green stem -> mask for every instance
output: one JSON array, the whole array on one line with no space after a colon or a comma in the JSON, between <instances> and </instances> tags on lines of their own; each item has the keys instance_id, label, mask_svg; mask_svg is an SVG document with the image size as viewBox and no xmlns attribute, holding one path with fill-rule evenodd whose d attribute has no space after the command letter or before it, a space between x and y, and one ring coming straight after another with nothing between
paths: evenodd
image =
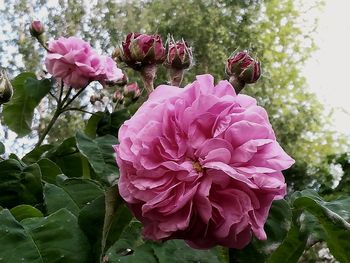
<instances>
[{"instance_id":1,"label":"green stem","mask_svg":"<svg viewBox=\"0 0 350 263\"><path fill-rule=\"evenodd\" d=\"M238 94L243 90L243 89L245 85L245 83L240 81L233 75L229 78L229 81L234 88L237 95Z\"/></svg>"},{"instance_id":2,"label":"green stem","mask_svg":"<svg viewBox=\"0 0 350 263\"><path fill-rule=\"evenodd\" d=\"M66 108L62 110L62 113L68 111L72 110L73 111L78 111L89 114L93 115L97 115L97 114L83 109L81 108Z\"/></svg>"},{"instance_id":3,"label":"green stem","mask_svg":"<svg viewBox=\"0 0 350 263\"><path fill-rule=\"evenodd\" d=\"M85 90L85 88L81 88L71 99L67 101L67 102L63 107L62 109L66 109L81 93Z\"/></svg>"},{"instance_id":4,"label":"green stem","mask_svg":"<svg viewBox=\"0 0 350 263\"><path fill-rule=\"evenodd\" d=\"M38 142L35 147L39 147L43 142L45 138L61 114L66 111L71 110L77 110L74 108L67 108L82 92L85 88L80 89L71 99L69 99L72 89L72 87L69 88L64 98L62 99L63 94L63 90L64 86L62 81L61 84L59 96L57 100L57 107L55 112L47 127L46 127L44 131L39 138ZM81 111L92 114L92 113L80 109L80 112Z\"/></svg>"},{"instance_id":5,"label":"green stem","mask_svg":"<svg viewBox=\"0 0 350 263\"><path fill-rule=\"evenodd\" d=\"M41 135L37 144L36 143L36 147L39 147L42 143L44 140L46 136L49 132L57 120L60 114L61 114L61 110L58 106L54 114L54 115L48 125L45 129L43 133Z\"/></svg>"}]
</instances>

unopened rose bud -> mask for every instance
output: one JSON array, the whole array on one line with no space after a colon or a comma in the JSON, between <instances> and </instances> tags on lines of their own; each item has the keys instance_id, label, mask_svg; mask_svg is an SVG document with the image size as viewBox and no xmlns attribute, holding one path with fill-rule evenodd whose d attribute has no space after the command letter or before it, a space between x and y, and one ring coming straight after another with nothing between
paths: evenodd
<instances>
[{"instance_id":1,"label":"unopened rose bud","mask_svg":"<svg viewBox=\"0 0 350 263\"><path fill-rule=\"evenodd\" d=\"M192 65L193 61L193 57L192 50L184 40L176 42L172 39L168 38L168 50L167 57L165 61L165 66L170 68L181 69L186 69L188 68Z\"/></svg>"},{"instance_id":2,"label":"unopened rose bud","mask_svg":"<svg viewBox=\"0 0 350 263\"><path fill-rule=\"evenodd\" d=\"M0 105L4 103L9 102L13 94L13 88L11 83L9 79L5 70L1 70L0 73Z\"/></svg>"},{"instance_id":3,"label":"unopened rose bud","mask_svg":"<svg viewBox=\"0 0 350 263\"><path fill-rule=\"evenodd\" d=\"M40 20L33 20L29 28L30 33L32 36L37 38L38 37L42 34L44 33L44 27Z\"/></svg>"},{"instance_id":4,"label":"unopened rose bud","mask_svg":"<svg viewBox=\"0 0 350 263\"><path fill-rule=\"evenodd\" d=\"M122 102L124 98L123 94L119 91L115 91L113 95L113 98L112 99L114 103L118 102Z\"/></svg>"},{"instance_id":5,"label":"unopened rose bud","mask_svg":"<svg viewBox=\"0 0 350 263\"><path fill-rule=\"evenodd\" d=\"M130 67L136 70L142 70L144 66L151 65L162 64L164 61L166 56L165 51L161 37L158 35L151 35L136 33L128 33L126 40L122 43L123 51L123 55L121 56L119 55L126 64Z\"/></svg>"},{"instance_id":6,"label":"unopened rose bud","mask_svg":"<svg viewBox=\"0 0 350 263\"><path fill-rule=\"evenodd\" d=\"M136 82L128 84L124 88L124 96L130 98L134 98L132 99L139 97L141 93L140 89L137 83Z\"/></svg>"},{"instance_id":7,"label":"unopened rose bud","mask_svg":"<svg viewBox=\"0 0 350 263\"><path fill-rule=\"evenodd\" d=\"M245 84L251 84L256 82L260 78L261 72L261 68L260 63L249 55L246 51L241 51L243 52L238 52L231 55L226 64L226 72L229 77L230 75L230 81L238 92L243 88Z\"/></svg>"}]
</instances>

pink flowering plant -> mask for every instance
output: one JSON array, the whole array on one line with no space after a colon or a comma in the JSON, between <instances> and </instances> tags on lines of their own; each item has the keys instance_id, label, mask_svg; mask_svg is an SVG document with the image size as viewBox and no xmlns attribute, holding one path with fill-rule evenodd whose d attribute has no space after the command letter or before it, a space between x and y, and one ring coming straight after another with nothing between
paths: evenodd
<instances>
[{"instance_id":1,"label":"pink flowering plant","mask_svg":"<svg viewBox=\"0 0 350 263\"><path fill-rule=\"evenodd\" d=\"M111 56L99 52L84 40L74 36L56 38L47 42L43 23L34 20L29 27L29 33L45 48L44 73L39 76L26 71L11 79L3 69L0 75L0 102L4 123L19 136L31 134L38 142L21 158L5 150L4 144L0 142L0 262L67 262L71 263L158 262L270 262L297 262L304 250L320 242L327 242L331 252L341 262L350 262L345 240L350 240L348 199L325 202L316 192L310 190L288 193L283 172L294 164L293 158L284 151L278 142L267 112L254 98L241 92L248 85L254 84L261 76L261 63L246 51L235 52L226 60L226 79L218 80L206 72L183 86L184 75L193 65L195 53L186 40L176 41L170 35L165 43L159 34L130 33ZM57 143L51 143L46 139L59 119L76 110L82 119L88 118L85 129ZM51 118L35 136L31 131L36 124L35 115L39 108L51 101L53 106ZM160 67L167 71L169 79L158 86L154 84Z\"/></svg>"}]
</instances>

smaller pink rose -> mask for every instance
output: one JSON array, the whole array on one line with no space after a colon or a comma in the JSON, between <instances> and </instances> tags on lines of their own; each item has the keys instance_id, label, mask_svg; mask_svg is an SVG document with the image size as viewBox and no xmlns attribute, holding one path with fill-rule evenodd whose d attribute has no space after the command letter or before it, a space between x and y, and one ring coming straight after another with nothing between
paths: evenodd
<instances>
[{"instance_id":1,"label":"smaller pink rose","mask_svg":"<svg viewBox=\"0 0 350 263\"><path fill-rule=\"evenodd\" d=\"M62 37L58 39L51 41L48 48L49 52L46 57L45 62L46 67L49 73L53 75L57 79L61 79L65 84L77 89L85 87L92 81L98 81L104 84L108 81L116 81L123 77L123 73L112 59L108 57L98 55L96 51L91 48L90 44L78 38L74 37L66 38Z\"/></svg>"}]
</instances>

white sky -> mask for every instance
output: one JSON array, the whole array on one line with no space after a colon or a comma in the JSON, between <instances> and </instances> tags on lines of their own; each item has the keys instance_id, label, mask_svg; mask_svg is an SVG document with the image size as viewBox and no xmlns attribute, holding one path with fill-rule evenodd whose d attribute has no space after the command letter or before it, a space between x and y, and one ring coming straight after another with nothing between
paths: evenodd
<instances>
[{"instance_id":1,"label":"white sky","mask_svg":"<svg viewBox=\"0 0 350 263\"><path fill-rule=\"evenodd\" d=\"M316 14L319 18L319 28L316 37L316 43L319 48L313 55L311 59L307 62L304 70L304 74L312 91L316 93L321 101L325 104L328 109L334 108L334 128L340 132L350 135L350 43L350 0L325 0L326 4L321 13Z\"/></svg>"}]
</instances>

